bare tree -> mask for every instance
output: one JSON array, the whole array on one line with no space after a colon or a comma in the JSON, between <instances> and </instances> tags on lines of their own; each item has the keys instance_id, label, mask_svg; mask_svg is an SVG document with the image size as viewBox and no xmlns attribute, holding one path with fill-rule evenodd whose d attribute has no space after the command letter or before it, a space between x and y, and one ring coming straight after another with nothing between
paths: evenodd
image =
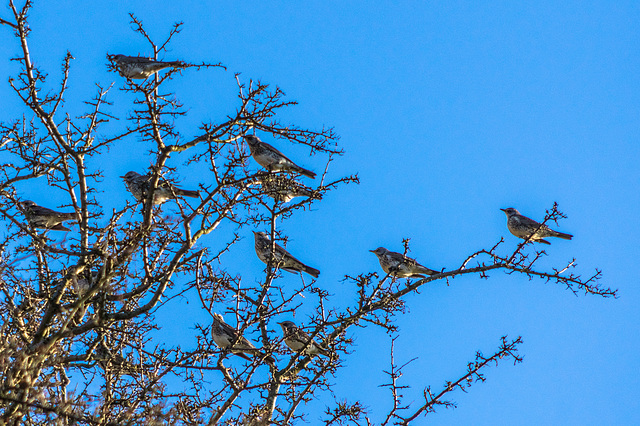
<instances>
[{"instance_id":1,"label":"bare tree","mask_svg":"<svg viewBox=\"0 0 640 426\"><path fill-rule=\"evenodd\" d=\"M279 88L234 76L228 82L237 85L236 110L217 122L204 122L196 134L184 136L176 126L187 111L172 93L165 91L166 82L179 79L182 72L224 70L221 64L178 62L145 78L129 78L111 51L107 59L113 72L122 73L120 89L132 97L132 105L113 105L107 101L110 88L98 84L95 96L85 103L85 112L75 117L65 111L65 97L73 56L69 52L62 61L63 80L55 84L35 65L29 49L28 0L22 7L9 0L11 16L0 20L20 48L20 72L8 81L25 108L21 118L3 117L0 132L2 154L0 211L6 230L1 241L0 312L2 316L0 348L0 424L31 424L292 424L309 417L304 404L322 393L335 401L324 413L324 424L408 424L440 406L452 406L447 394L484 380L485 368L502 360L519 363L518 346L523 339L501 337L497 350L487 357L480 354L440 389L424 388L424 399L418 406L403 402L403 389L422 384L404 383L401 372L409 361L396 362L392 347L387 380L381 385L389 389L391 408L388 413L368 412L365 401L346 402L331 391L345 360L353 350L352 338L363 327L376 327L393 336L397 333L393 320L404 312L405 297L429 283L471 274L483 279L491 269L537 278L566 287L570 292L615 297L617 291L601 286L599 270L586 278L572 272L575 261L550 270L540 269L537 262L546 254L526 238L514 251L504 250L503 241L465 257L456 268L417 279L396 278L393 270L381 277L375 271L347 277L355 302L339 307L311 275L301 275L297 286L278 286L282 274L297 270L290 256L297 256L278 223L319 203L324 193L358 181L357 175L329 180L331 162L341 154L333 128L313 130L279 122L280 112L294 105ZM100 182L114 178L103 175L94 158L109 159L109 148L131 140L144 144L155 159L147 171L140 170L140 179L127 180L134 197L124 193L119 208L107 213L100 198ZM298 143L326 162L314 186L303 185L295 171L257 170L243 136L253 134L278 141L280 147ZM189 309L209 315L210 323L198 326L197 337L183 347L160 344L152 337L161 324L157 318L176 297L189 299ZM267 245L262 247L266 268L262 282L250 285L223 269L224 254L251 231L266 231ZM24 202L16 185L45 178L49 188L64 193L67 201L63 206L51 206L77 221L73 231L64 234L37 220L47 214ZM186 166L207 168L209 185L202 183L196 193L180 191L176 166L169 166L169 159L178 157ZM137 18L131 15L132 29L147 41L154 60L164 57L171 40L181 32L177 23L161 43L154 42ZM279 323L303 304L314 308L314 313L289 334L283 334ZM547 213L543 224L564 217L555 204ZM165 207L157 204L160 195L176 208L176 216L166 215Z\"/></svg>"}]
</instances>

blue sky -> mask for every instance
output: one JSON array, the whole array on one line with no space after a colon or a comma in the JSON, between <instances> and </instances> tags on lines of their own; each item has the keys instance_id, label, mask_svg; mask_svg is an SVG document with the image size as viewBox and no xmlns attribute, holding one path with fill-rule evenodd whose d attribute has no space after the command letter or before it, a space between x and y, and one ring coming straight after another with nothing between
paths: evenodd
<instances>
[{"instance_id":1,"label":"blue sky","mask_svg":"<svg viewBox=\"0 0 640 426\"><path fill-rule=\"evenodd\" d=\"M189 69L169 84L190 111L177 125L186 137L197 136L199 123L217 119L236 110L234 74L279 86L300 105L284 113L282 120L313 128L334 125L346 154L331 165L330 178L358 172L362 184L346 186L283 224L292 253L322 271L321 282L342 307L352 299L341 277L380 269L375 256L367 251L381 246L400 252L402 238L411 237L411 255L433 269L456 267L471 253L506 238L505 251L519 242L507 232L505 216L498 208L515 207L528 216L540 219L555 200L568 216L557 228L575 235L574 241L553 240L541 265L559 266L576 256L579 272L587 276L597 267L604 271L603 283L619 290L619 300L574 295L559 286L493 271L489 280L467 277L432 284L408 298L408 313L397 320L401 331L395 347L398 363L418 357L405 371L407 401L419 401L423 385L439 391L445 380L459 377L477 349L489 354L498 347L500 335L523 336L524 363L514 367L506 363L485 371L488 381L452 395L459 407L428 416L429 424L638 424L640 291L637 277L640 145L638 141L640 97L638 47L640 5L635 2L463 2L165 2L90 1L38 2L31 14L31 51L36 62L56 80L66 50L75 55L67 108L77 113L98 84L117 82L108 99L129 109L126 95L116 90L122 79L106 70L106 53L149 54L143 39L131 31L127 12L136 13L153 37L162 39L176 20L186 24L165 58L224 63L230 71ZM358 330L355 350L335 379L337 394L351 399L361 396L374 415L390 401L379 384L388 365L389 338L378 330ZM105 210L122 205L129 196L118 177L129 170L143 171L150 163L146 148L133 140L125 146L113 148L103 163ZM229 256L225 267L249 280L258 280L264 265L253 255L253 238L249 232ZM21 116L22 110L6 84L0 84L4 121ZM45 194L43 184L18 187L22 196L52 207L58 194ZM291 146L285 152L305 166L318 172L326 157L307 157L304 148ZM204 315L163 328L168 342L207 319ZM0 44L5 74L16 70L6 59L17 52L17 44L6 42L10 29L2 27L4 43ZM195 187L203 178L173 159L186 188Z\"/></svg>"}]
</instances>

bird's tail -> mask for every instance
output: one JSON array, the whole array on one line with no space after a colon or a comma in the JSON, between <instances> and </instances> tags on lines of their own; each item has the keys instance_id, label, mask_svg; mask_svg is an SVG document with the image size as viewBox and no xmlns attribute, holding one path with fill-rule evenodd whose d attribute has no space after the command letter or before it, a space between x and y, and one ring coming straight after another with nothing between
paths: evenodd
<instances>
[{"instance_id":1,"label":"bird's tail","mask_svg":"<svg viewBox=\"0 0 640 426\"><path fill-rule=\"evenodd\" d=\"M54 226L47 228L52 230L67 231L71 231L71 230L60 223L59 223ZM75 219L75 215L74 218L72 219Z\"/></svg>"},{"instance_id":2,"label":"bird's tail","mask_svg":"<svg viewBox=\"0 0 640 426\"><path fill-rule=\"evenodd\" d=\"M304 267L304 271L315 278L318 278L320 271L316 269L305 265Z\"/></svg>"},{"instance_id":3,"label":"bird's tail","mask_svg":"<svg viewBox=\"0 0 640 426\"><path fill-rule=\"evenodd\" d=\"M184 68L187 66L185 62L179 61L166 62L158 61L148 65L149 70L156 72L169 68Z\"/></svg>"},{"instance_id":4,"label":"bird's tail","mask_svg":"<svg viewBox=\"0 0 640 426\"><path fill-rule=\"evenodd\" d=\"M181 61L174 61L170 62L166 62L164 63L175 68L183 68L187 67L187 64L185 62Z\"/></svg>"},{"instance_id":5,"label":"bird's tail","mask_svg":"<svg viewBox=\"0 0 640 426\"><path fill-rule=\"evenodd\" d=\"M420 273L423 273L429 275L434 275L440 273L437 271L435 271L425 267L421 267L419 270Z\"/></svg>"},{"instance_id":6,"label":"bird's tail","mask_svg":"<svg viewBox=\"0 0 640 426\"><path fill-rule=\"evenodd\" d=\"M552 244L546 240L542 239L537 239L532 241L535 241L533 242L543 243L548 245Z\"/></svg>"},{"instance_id":7,"label":"bird's tail","mask_svg":"<svg viewBox=\"0 0 640 426\"><path fill-rule=\"evenodd\" d=\"M318 348L318 353L320 354L328 357L331 358L331 352L326 348L322 346L318 345L315 346Z\"/></svg>"},{"instance_id":8,"label":"bird's tail","mask_svg":"<svg viewBox=\"0 0 640 426\"><path fill-rule=\"evenodd\" d=\"M308 197L312 197L314 196L314 192L311 190L301 186L300 187L294 188L296 195L299 195Z\"/></svg>"},{"instance_id":9,"label":"bird's tail","mask_svg":"<svg viewBox=\"0 0 640 426\"><path fill-rule=\"evenodd\" d=\"M565 233L558 232L556 231L554 235L556 237L563 238L561 239L571 240L573 236L573 235Z\"/></svg>"},{"instance_id":10,"label":"bird's tail","mask_svg":"<svg viewBox=\"0 0 640 426\"><path fill-rule=\"evenodd\" d=\"M61 220L66 221L70 220L79 221L79 218L77 214L75 213L59 213L58 216Z\"/></svg>"},{"instance_id":11,"label":"bird's tail","mask_svg":"<svg viewBox=\"0 0 640 426\"><path fill-rule=\"evenodd\" d=\"M316 173L312 172L313 171L308 170L296 165L295 171L299 173L312 179L313 179L316 177Z\"/></svg>"},{"instance_id":12,"label":"bird's tail","mask_svg":"<svg viewBox=\"0 0 640 426\"><path fill-rule=\"evenodd\" d=\"M246 360L251 361L252 361L252 358L251 358L247 355L244 353L240 351L232 351L234 354Z\"/></svg>"},{"instance_id":13,"label":"bird's tail","mask_svg":"<svg viewBox=\"0 0 640 426\"><path fill-rule=\"evenodd\" d=\"M190 190L178 189L175 191L177 195L181 196L185 196L190 197L197 198L199 197L199 193L198 191Z\"/></svg>"}]
</instances>

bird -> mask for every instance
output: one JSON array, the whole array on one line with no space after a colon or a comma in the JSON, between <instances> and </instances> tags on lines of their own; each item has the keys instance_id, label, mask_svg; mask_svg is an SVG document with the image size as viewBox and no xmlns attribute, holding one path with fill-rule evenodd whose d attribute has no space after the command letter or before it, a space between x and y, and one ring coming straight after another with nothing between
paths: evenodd
<instances>
[{"instance_id":1,"label":"bird","mask_svg":"<svg viewBox=\"0 0 640 426\"><path fill-rule=\"evenodd\" d=\"M144 79L161 70L172 67L175 68L183 68L187 66L183 61L169 61L171 62L158 61L152 58L142 57L126 56L121 54L113 55L107 55L108 60L114 62L121 76L133 79Z\"/></svg>"},{"instance_id":2,"label":"bird","mask_svg":"<svg viewBox=\"0 0 640 426\"><path fill-rule=\"evenodd\" d=\"M518 210L514 208L507 208L505 209L500 209L507 215L507 225L510 232L515 236L522 239L529 239L533 241L550 245L549 241L543 239L547 237L557 237L568 240L572 239L573 235L556 231L551 229L547 226L520 214Z\"/></svg>"},{"instance_id":3,"label":"bird","mask_svg":"<svg viewBox=\"0 0 640 426\"><path fill-rule=\"evenodd\" d=\"M291 171L299 173L313 179L316 177L316 173L301 167L297 165L291 160L270 144L263 142L255 135L243 135L250 149L252 155L256 162L265 168L269 171Z\"/></svg>"},{"instance_id":4,"label":"bird","mask_svg":"<svg viewBox=\"0 0 640 426\"><path fill-rule=\"evenodd\" d=\"M390 251L382 247L369 251L376 255L383 270L387 273L399 278L427 278L422 274L431 275L437 274L440 272L432 270L421 265L414 260L400 253Z\"/></svg>"},{"instance_id":5,"label":"bird","mask_svg":"<svg viewBox=\"0 0 640 426\"><path fill-rule=\"evenodd\" d=\"M283 331L285 344L294 352L298 352L304 349L305 355L315 355L319 354L327 356L331 356L329 350L311 339L307 333L297 326L291 321L278 322Z\"/></svg>"},{"instance_id":6,"label":"bird","mask_svg":"<svg viewBox=\"0 0 640 426\"><path fill-rule=\"evenodd\" d=\"M275 248L274 260L276 264L275 266L291 273L304 272L317 279L321 271L306 265L294 257L282 247L276 243ZM267 264L271 258L271 241L265 232L254 232L255 242L255 250L257 255L261 261Z\"/></svg>"},{"instance_id":7,"label":"bird","mask_svg":"<svg viewBox=\"0 0 640 426\"><path fill-rule=\"evenodd\" d=\"M244 359L251 361L251 358L246 355L248 353L253 355L254 354L259 353L258 349L235 329L224 322L223 317L217 313L213 313L212 336L215 343L222 349L229 349L235 354ZM275 362L274 358L266 355L265 360L270 363L274 363Z\"/></svg>"},{"instance_id":8,"label":"bird","mask_svg":"<svg viewBox=\"0 0 640 426\"><path fill-rule=\"evenodd\" d=\"M58 212L48 208L40 206L30 200L26 200L20 203L23 209L25 217L31 226L35 228L41 228L53 230L70 231L70 229L64 226L62 222L73 220L77 221L77 217L76 213L66 213Z\"/></svg>"},{"instance_id":9,"label":"bird","mask_svg":"<svg viewBox=\"0 0 640 426\"><path fill-rule=\"evenodd\" d=\"M161 204L170 199L175 199L179 196L184 196L196 198L200 195L198 191L181 189L174 186L165 180L161 178L158 181L153 197L153 204ZM130 171L120 178L124 179L128 189L137 200L143 202L147 199L151 178L151 174L145 175L141 175L134 171Z\"/></svg>"},{"instance_id":10,"label":"bird","mask_svg":"<svg viewBox=\"0 0 640 426\"><path fill-rule=\"evenodd\" d=\"M95 350L93 354L93 358L104 370L108 370L118 375L125 375L134 376L144 374L145 370L142 366L129 361L118 350L111 350L106 346L104 342L101 342Z\"/></svg>"},{"instance_id":11,"label":"bird","mask_svg":"<svg viewBox=\"0 0 640 426\"><path fill-rule=\"evenodd\" d=\"M291 179L284 176L273 174L266 174L259 178L263 191L270 196L276 201L286 203L297 197L304 196L321 200L322 196L318 191L314 191L298 182L294 179Z\"/></svg>"},{"instance_id":12,"label":"bird","mask_svg":"<svg viewBox=\"0 0 640 426\"><path fill-rule=\"evenodd\" d=\"M69 279L65 277L55 280L52 283L54 288L59 288L66 284L69 291L76 295L82 295L91 288L92 284L97 278L98 273L94 271L91 275L92 275L92 279L88 279L88 274L84 273L77 275L73 274Z\"/></svg>"},{"instance_id":13,"label":"bird","mask_svg":"<svg viewBox=\"0 0 640 426\"><path fill-rule=\"evenodd\" d=\"M99 270L95 270L90 272L86 271L79 275L73 275L71 281L71 287L76 294L81 295L89 290L96 285L100 285L104 287L108 286L115 282L115 278L103 275L101 279L101 274Z\"/></svg>"}]
</instances>

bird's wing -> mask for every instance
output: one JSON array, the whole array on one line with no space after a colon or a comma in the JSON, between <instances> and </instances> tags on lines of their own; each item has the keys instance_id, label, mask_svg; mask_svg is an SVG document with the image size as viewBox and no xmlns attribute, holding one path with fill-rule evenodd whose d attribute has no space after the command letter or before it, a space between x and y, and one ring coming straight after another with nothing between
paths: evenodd
<instances>
[{"instance_id":1,"label":"bird's wing","mask_svg":"<svg viewBox=\"0 0 640 426\"><path fill-rule=\"evenodd\" d=\"M231 338L234 343L233 347L239 349L255 349L255 346L244 337L240 335L236 329L225 323L221 323L225 331Z\"/></svg>"},{"instance_id":2,"label":"bird's wing","mask_svg":"<svg viewBox=\"0 0 640 426\"><path fill-rule=\"evenodd\" d=\"M409 258L408 258L400 253L388 251L386 255L389 256L390 260L394 263L403 264L401 263L411 264L411 262L415 263L415 261Z\"/></svg>"},{"instance_id":3,"label":"bird's wing","mask_svg":"<svg viewBox=\"0 0 640 426\"><path fill-rule=\"evenodd\" d=\"M238 342L239 349L240 348L244 350L249 349L256 349L256 348L249 340L242 336L241 337Z\"/></svg>"},{"instance_id":4,"label":"bird's wing","mask_svg":"<svg viewBox=\"0 0 640 426\"><path fill-rule=\"evenodd\" d=\"M276 259L283 262L283 265L282 269L287 269L292 266L297 267L295 266L305 267L306 265L293 256L287 251L276 243Z\"/></svg>"},{"instance_id":5,"label":"bird's wing","mask_svg":"<svg viewBox=\"0 0 640 426\"><path fill-rule=\"evenodd\" d=\"M159 61L157 61L151 58L144 57L124 56L119 58L120 63L121 62L132 63L155 63Z\"/></svg>"},{"instance_id":6,"label":"bird's wing","mask_svg":"<svg viewBox=\"0 0 640 426\"><path fill-rule=\"evenodd\" d=\"M156 188L156 190L161 189L165 189L174 192L178 189L166 180L165 178L159 177ZM142 180L143 184L143 188L146 190L150 190L151 186L152 174L141 176L145 179Z\"/></svg>"},{"instance_id":7,"label":"bird's wing","mask_svg":"<svg viewBox=\"0 0 640 426\"><path fill-rule=\"evenodd\" d=\"M273 146L265 142L262 142L267 150L271 151L277 154L282 157L289 162L293 164L295 164L295 163L280 151Z\"/></svg>"},{"instance_id":8,"label":"bird's wing","mask_svg":"<svg viewBox=\"0 0 640 426\"><path fill-rule=\"evenodd\" d=\"M30 207L34 214L41 215L59 215L63 213L61 213L56 211L48 208L36 205Z\"/></svg>"},{"instance_id":9,"label":"bird's wing","mask_svg":"<svg viewBox=\"0 0 640 426\"><path fill-rule=\"evenodd\" d=\"M237 337L238 333L235 328L234 328L227 324L221 321L220 320L220 324L225 333L230 336L234 339Z\"/></svg>"},{"instance_id":10,"label":"bird's wing","mask_svg":"<svg viewBox=\"0 0 640 426\"><path fill-rule=\"evenodd\" d=\"M294 332L292 334L292 338L293 338L299 342L305 344L309 343L309 339L310 340L309 336L306 332L299 328L296 328Z\"/></svg>"},{"instance_id":11,"label":"bird's wing","mask_svg":"<svg viewBox=\"0 0 640 426\"><path fill-rule=\"evenodd\" d=\"M520 219L521 224L525 225L526 226L536 228L540 226L541 224L538 222L525 216L522 216L521 214Z\"/></svg>"}]
</instances>

